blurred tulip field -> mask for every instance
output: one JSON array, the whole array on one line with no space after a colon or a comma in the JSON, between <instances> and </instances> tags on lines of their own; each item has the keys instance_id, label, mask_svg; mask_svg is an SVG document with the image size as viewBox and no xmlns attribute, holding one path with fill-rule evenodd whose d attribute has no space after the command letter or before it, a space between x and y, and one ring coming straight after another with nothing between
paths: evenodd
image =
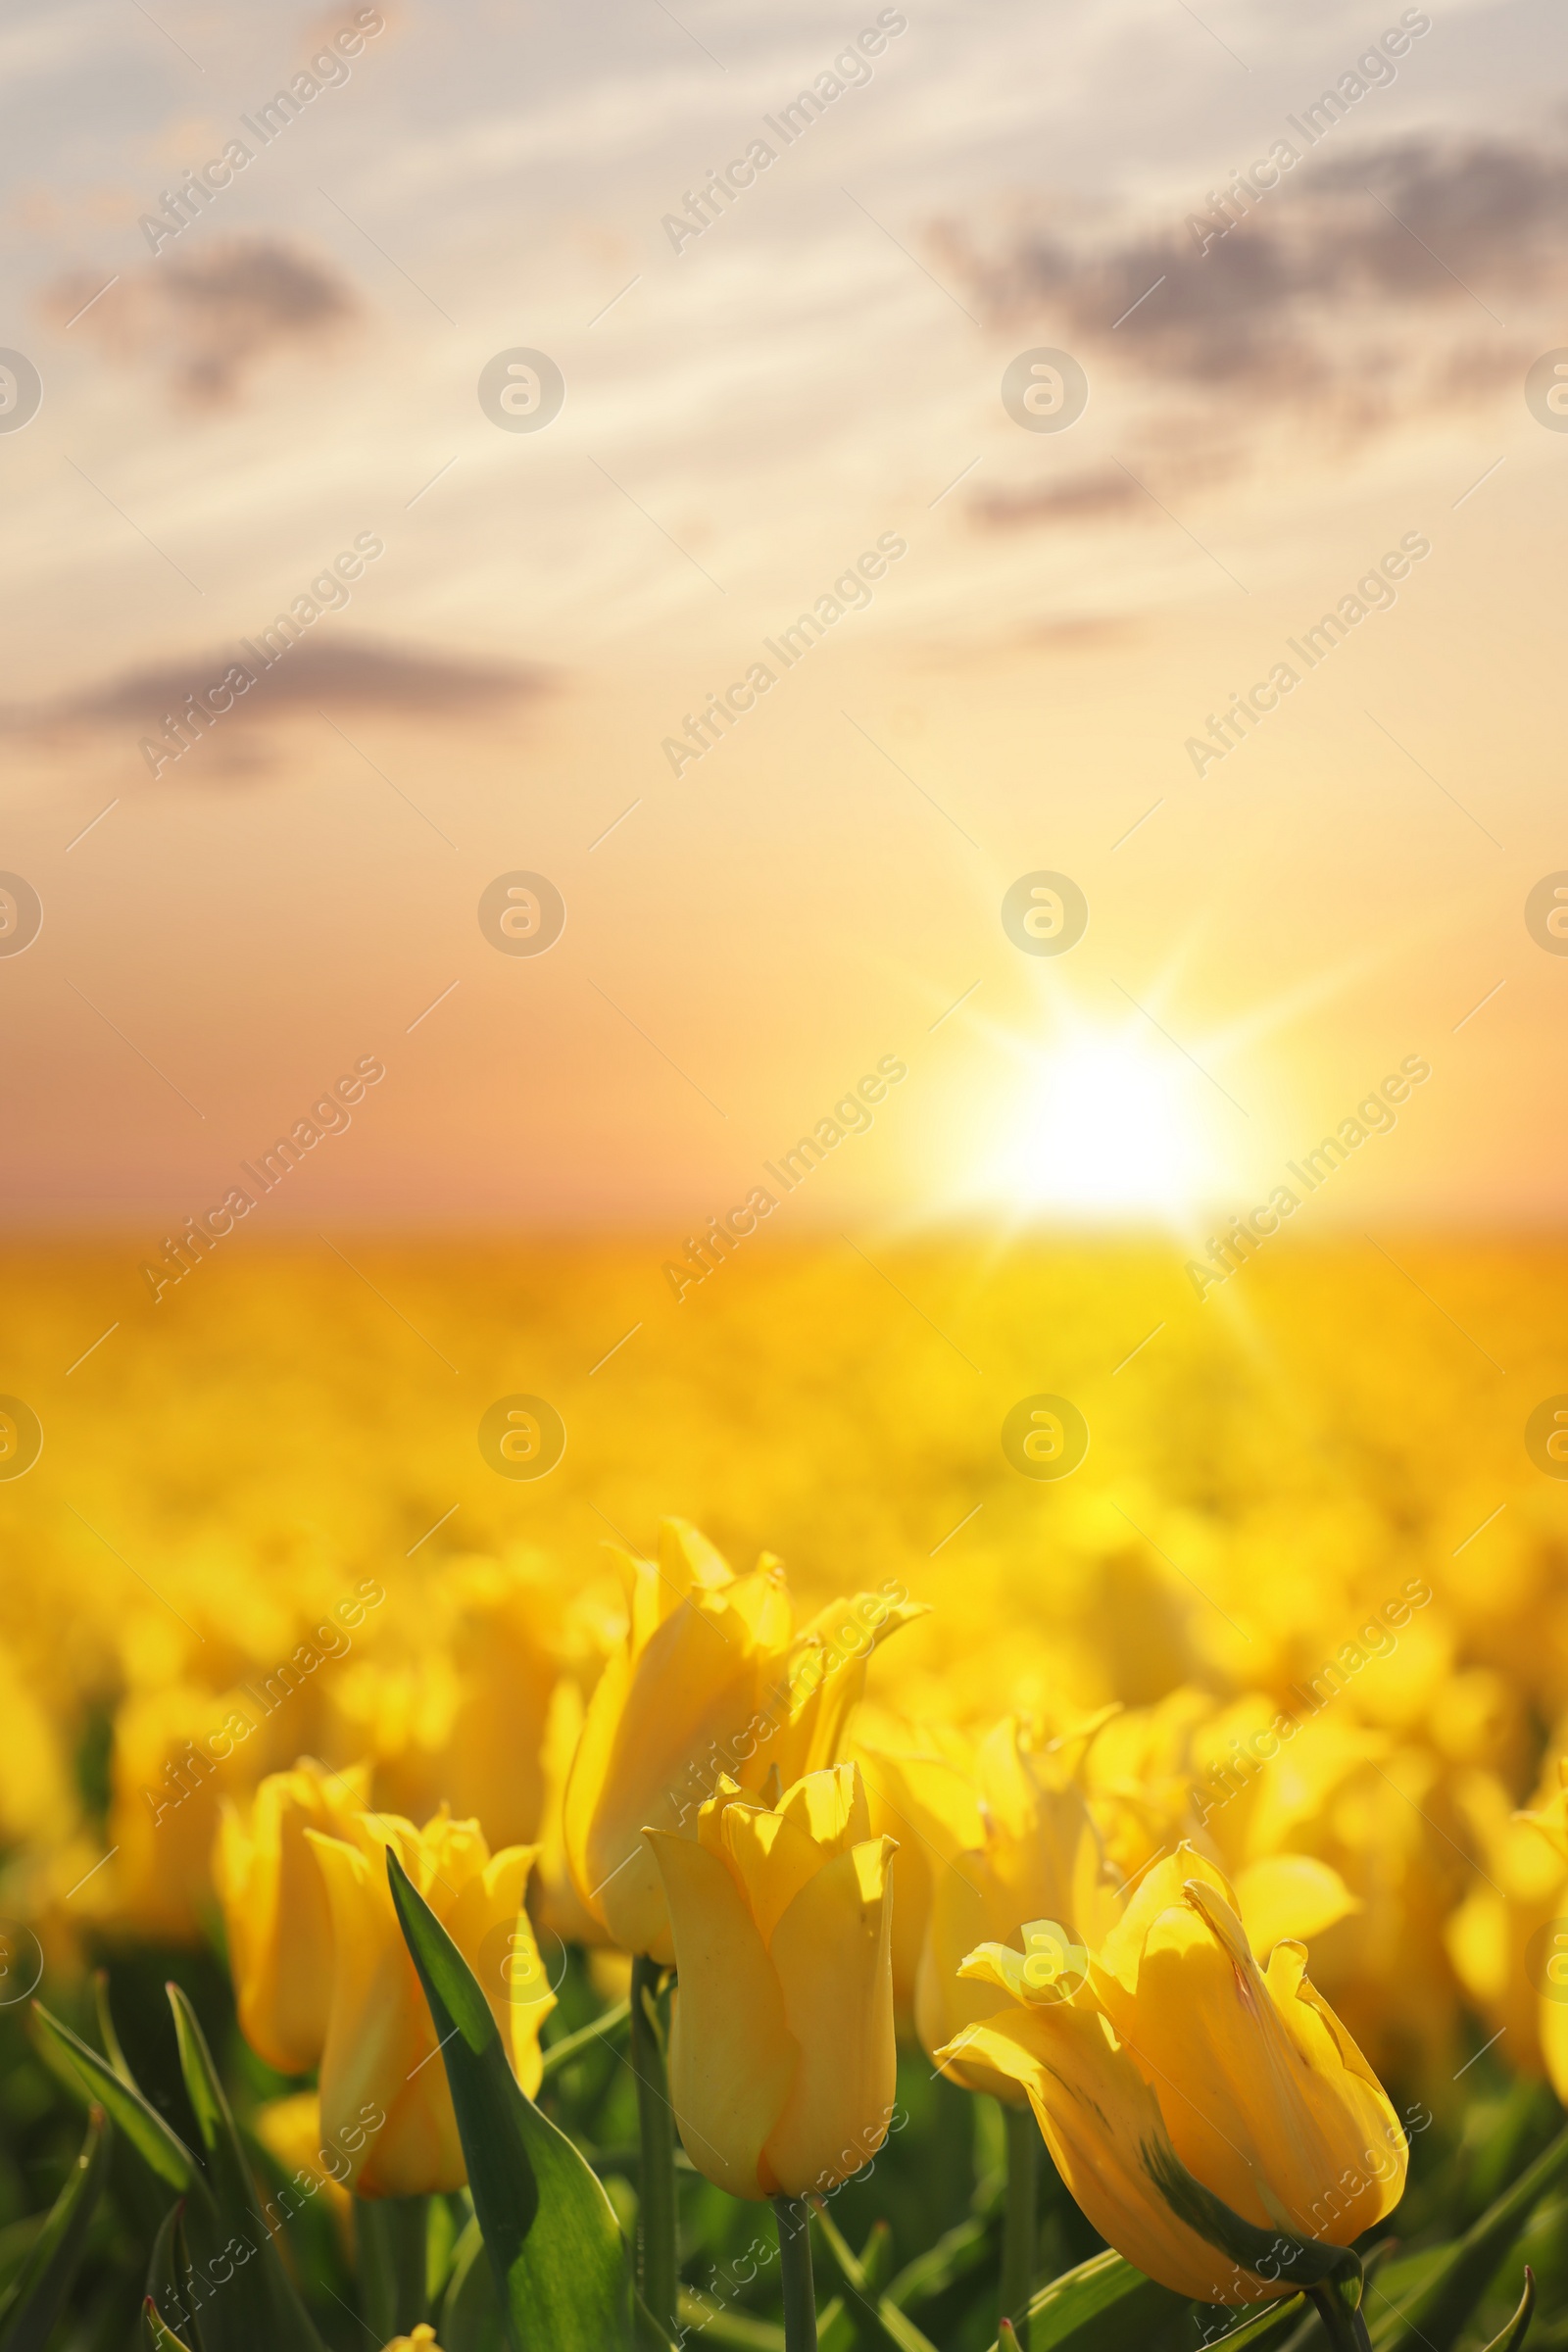
<instances>
[{"instance_id":1,"label":"blurred tulip field","mask_svg":"<svg viewBox=\"0 0 1568 2352\"><path fill-rule=\"evenodd\" d=\"M5 1268L16 1377L49 1431L33 1474L0 1489L0 2346L7 2352L416 2345L447 2352L610 2345L1169 2348L1235 2344L1568 2345L1568 1592L1563 1487L1526 1423L1561 1383L1568 1252L1541 1244L1282 1245L1205 1301L1158 1246L896 1243L754 1252L679 1306L660 1293L657 1245L395 1248L356 1244L205 1261L172 1303L127 1309L113 1344L74 1363L126 1286L110 1249L37 1252ZM478 1433L496 1398L549 1396L567 1440L549 1476L512 1476ZM1003 1433L1020 1398L1071 1399L1090 1435L1071 1476L1040 1476Z\"/></svg>"}]
</instances>

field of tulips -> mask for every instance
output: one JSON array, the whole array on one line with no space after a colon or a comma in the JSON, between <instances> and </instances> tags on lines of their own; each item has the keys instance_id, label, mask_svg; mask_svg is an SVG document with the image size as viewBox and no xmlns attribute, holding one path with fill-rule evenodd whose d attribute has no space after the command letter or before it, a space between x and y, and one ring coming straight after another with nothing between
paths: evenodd
<instances>
[{"instance_id":1,"label":"field of tulips","mask_svg":"<svg viewBox=\"0 0 1568 2352\"><path fill-rule=\"evenodd\" d=\"M1450 2352L1568 2339L1568 1487L1536 1431L1562 1387L1568 1252L1402 1240L1262 1258L1205 1302L1157 1247L828 1246L735 1264L679 1307L660 1289L658 1246L317 1250L206 1265L171 1303L130 1305L123 1253L81 1250L6 1265L10 1389L43 1423L44 1452L0 1497L0 2352L611 2352L613 2347L1193 2352L1201 2344ZM547 1399L568 1439L547 1477L501 1475L479 1425L515 1396ZM1071 1476L1003 1436L1011 1415L1068 1399L1090 1436Z\"/></svg>"}]
</instances>

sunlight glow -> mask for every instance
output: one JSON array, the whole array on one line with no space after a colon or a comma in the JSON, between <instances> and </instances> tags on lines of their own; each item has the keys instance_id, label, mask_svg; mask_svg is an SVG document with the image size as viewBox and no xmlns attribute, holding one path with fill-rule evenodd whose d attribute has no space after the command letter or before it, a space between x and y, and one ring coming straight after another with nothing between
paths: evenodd
<instances>
[{"instance_id":1,"label":"sunlight glow","mask_svg":"<svg viewBox=\"0 0 1568 2352\"><path fill-rule=\"evenodd\" d=\"M1075 1222L1180 1221L1213 1194L1222 1177L1206 1132L1212 1124L1207 1105L1198 1100L1207 1083L1172 1047L1153 1035L1084 1028L1051 1048L1021 1050L1015 1102L980 1179L986 1196L1026 1216L1059 1216Z\"/></svg>"}]
</instances>

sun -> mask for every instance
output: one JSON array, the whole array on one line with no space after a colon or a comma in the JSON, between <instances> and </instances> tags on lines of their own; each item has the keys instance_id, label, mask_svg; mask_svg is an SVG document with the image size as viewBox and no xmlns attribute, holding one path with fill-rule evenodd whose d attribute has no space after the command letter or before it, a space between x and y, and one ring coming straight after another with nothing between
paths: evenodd
<instances>
[{"instance_id":1,"label":"sun","mask_svg":"<svg viewBox=\"0 0 1568 2352\"><path fill-rule=\"evenodd\" d=\"M993 1131L973 1178L984 1200L1025 1221L1181 1225L1225 1187L1214 1105L1204 1099L1212 1090L1202 1072L1140 1019L1137 1026L1106 1028L1075 1021L1050 1045L1008 1037L1011 1082L991 1096Z\"/></svg>"}]
</instances>

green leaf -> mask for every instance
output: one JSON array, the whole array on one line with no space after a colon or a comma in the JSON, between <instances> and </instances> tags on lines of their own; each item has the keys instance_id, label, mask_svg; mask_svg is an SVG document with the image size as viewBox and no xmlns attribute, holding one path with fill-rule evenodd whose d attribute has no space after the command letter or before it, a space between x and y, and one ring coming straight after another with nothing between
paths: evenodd
<instances>
[{"instance_id":1,"label":"green leaf","mask_svg":"<svg viewBox=\"0 0 1568 2352\"><path fill-rule=\"evenodd\" d=\"M228 2104L199 2024L185 1994L172 1983L167 1988L174 2019L182 2076L207 2157L211 2196L190 2208L182 2223L191 2264L190 2291L205 2294L195 2307L204 2352L322 2352L321 2343L283 2263L261 2204Z\"/></svg>"},{"instance_id":2,"label":"green leaf","mask_svg":"<svg viewBox=\"0 0 1568 2352\"><path fill-rule=\"evenodd\" d=\"M427 2217L425 2255L425 2301L432 2318L440 2303L450 2279L461 2234L472 2219L467 2200L459 2195L439 2194L430 2197Z\"/></svg>"},{"instance_id":3,"label":"green leaf","mask_svg":"<svg viewBox=\"0 0 1568 2352\"><path fill-rule=\"evenodd\" d=\"M780 2326L743 2311L732 2310L700 2291L682 2285L679 2291L679 2316L683 2331L701 2336L707 2344L734 2347L736 2352L787 2352L786 2338ZM826 2333L827 2310L821 2315L822 2332Z\"/></svg>"},{"instance_id":4,"label":"green leaf","mask_svg":"<svg viewBox=\"0 0 1568 2352\"><path fill-rule=\"evenodd\" d=\"M177 2203L169 2208L156 2234L149 2263L144 2299L144 2316L149 2309L167 2329L172 2317L194 2331L194 2323L185 2309L185 2286L186 2265L180 2230L184 2205Z\"/></svg>"},{"instance_id":5,"label":"green leaf","mask_svg":"<svg viewBox=\"0 0 1568 2352\"><path fill-rule=\"evenodd\" d=\"M340 2293L345 2283L345 2257L339 2225L327 2196L318 2186L308 2192L299 2187L293 2167L285 2166L256 2133L242 2126L242 2135L248 2167L267 2219L290 2276L295 2278L308 2304L315 2298L323 2302Z\"/></svg>"},{"instance_id":6,"label":"green leaf","mask_svg":"<svg viewBox=\"0 0 1568 2352\"><path fill-rule=\"evenodd\" d=\"M1524 2271L1524 2286L1520 2302L1511 2320L1502 2331L1485 2348L1485 2352L1516 2352L1523 2342L1536 2305L1536 2289L1533 2272L1527 2265Z\"/></svg>"},{"instance_id":7,"label":"green leaf","mask_svg":"<svg viewBox=\"0 0 1568 2352\"><path fill-rule=\"evenodd\" d=\"M103 2109L95 2105L90 2111L87 2135L77 2159L12 2283L0 2313L0 2352L42 2352L61 2313L80 2260L105 2180L111 2144Z\"/></svg>"},{"instance_id":8,"label":"green leaf","mask_svg":"<svg viewBox=\"0 0 1568 2352\"><path fill-rule=\"evenodd\" d=\"M1271 2303L1253 2312L1234 2328L1209 2339L1205 2352L1272 2352L1273 2347L1286 2345L1306 2321L1311 2321L1315 2327L1315 2316L1303 2295L1298 2293Z\"/></svg>"},{"instance_id":9,"label":"green leaf","mask_svg":"<svg viewBox=\"0 0 1568 2352\"><path fill-rule=\"evenodd\" d=\"M492 2264L486 2259L483 2239L476 2217L469 2219L457 2243L436 2330L443 2352L506 2352L507 2338Z\"/></svg>"},{"instance_id":10,"label":"green leaf","mask_svg":"<svg viewBox=\"0 0 1568 2352\"><path fill-rule=\"evenodd\" d=\"M1448 2352L1536 2205L1568 2171L1568 2131L1567 2127L1461 2238L1443 2248L1405 2300L1397 2304L1374 2287L1366 2315L1374 2352ZM1396 2275L1391 2265L1390 2284Z\"/></svg>"},{"instance_id":11,"label":"green leaf","mask_svg":"<svg viewBox=\"0 0 1568 2352\"><path fill-rule=\"evenodd\" d=\"M1275 2281L1284 2277L1305 2288L1330 2279L1359 2287L1363 2267L1353 2250L1322 2239L1303 2239L1285 2228L1260 2228L1238 2214L1186 2169L1167 2140L1162 2135L1142 2143L1143 2168L1175 2216L1246 2271Z\"/></svg>"},{"instance_id":12,"label":"green leaf","mask_svg":"<svg viewBox=\"0 0 1568 2352\"><path fill-rule=\"evenodd\" d=\"M994 2232L984 2220L971 2216L950 2229L931 2246L912 2259L887 2285L887 2298L902 2309L938 2296L986 2262L994 2260Z\"/></svg>"},{"instance_id":13,"label":"green leaf","mask_svg":"<svg viewBox=\"0 0 1568 2352\"><path fill-rule=\"evenodd\" d=\"M45 2214L33 2214L0 2227L0 2312L8 2306L10 2287L21 2270L47 2218Z\"/></svg>"},{"instance_id":14,"label":"green leaf","mask_svg":"<svg viewBox=\"0 0 1568 2352\"><path fill-rule=\"evenodd\" d=\"M41 2046L56 2073L65 2065L102 2107L155 2175L177 2192L200 2200L208 2197L207 2185L190 2151L146 2100L133 2082L122 2081L111 2066L39 2004L33 2003L33 2015Z\"/></svg>"},{"instance_id":15,"label":"green leaf","mask_svg":"<svg viewBox=\"0 0 1568 2352\"><path fill-rule=\"evenodd\" d=\"M881 2293L888 2284L892 2274L893 2254L893 2240L891 2229L886 2220L877 2220L858 2257L868 2289Z\"/></svg>"},{"instance_id":16,"label":"green leaf","mask_svg":"<svg viewBox=\"0 0 1568 2352\"><path fill-rule=\"evenodd\" d=\"M865 2324L864 2333L871 2344L894 2347L894 2352L936 2352L930 2341L885 2293L877 2293L862 2265L831 2219L822 2200L813 2199L812 2214L843 2282L847 2303Z\"/></svg>"},{"instance_id":17,"label":"green leaf","mask_svg":"<svg viewBox=\"0 0 1568 2352\"><path fill-rule=\"evenodd\" d=\"M478 2222L520 2352L610 2352L629 2339L629 2282L624 2242L604 2187L573 2144L527 2098L512 2074L489 2004L464 1958L389 1849L388 1870L394 1903L425 1992L450 2085Z\"/></svg>"},{"instance_id":18,"label":"green leaf","mask_svg":"<svg viewBox=\"0 0 1568 2352\"><path fill-rule=\"evenodd\" d=\"M585 2026L549 2045L543 2052L543 2080L548 2081L554 2074L601 2040L608 2040L629 2022L631 2009L630 1998L625 1997Z\"/></svg>"},{"instance_id":19,"label":"green leaf","mask_svg":"<svg viewBox=\"0 0 1568 2352\"><path fill-rule=\"evenodd\" d=\"M93 1980L96 2014L104 2049L115 2072L123 2083L134 2088L134 2079L119 2039L110 2005L108 1974L104 1969L94 1971Z\"/></svg>"},{"instance_id":20,"label":"green leaf","mask_svg":"<svg viewBox=\"0 0 1568 2352\"><path fill-rule=\"evenodd\" d=\"M1030 2352L1141 2352L1168 2322L1191 2308L1189 2299L1155 2282L1112 2251L1094 2257L1036 2291L1030 2304Z\"/></svg>"},{"instance_id":21,"label":"green leaf","mask_svg":"<svg viewBox=\"0 0 1568 2352\"><path fill-rule=\"evenodd\" d=\"M634 2283L632 2289L632 2302L638 2341L652 2352L680 2352L677 2343L652 2312Z\"/></svg>"},{"instance_id":22,"label":"green leaf","mask_svg":"<svg viewBox=\"0 0 1568 2352\"><path fill-rule=\"evenodd\" d=\"M184 2339L175 2335L162 2320L150 2298L143 2305L143 2342L153 2352L191 2352Z\"/></svg>"},{"instance_id":23,"label":"green leaf","mask_svg":"<svg viewBox=\"0 0 1568 2352\"><path fill-rule=\"evenodd\" d=\"M856 2352L860 2340L860 2331L856 2313L842 2295L835 2295L820 2307L817 2314L818 2337L818 2352Z\"/></svg>"},{"instance_id":24,"label":"green leaf","mask_svg":"<svg viewBox=\"0 0 1568 2352\"><path fill-rule=\"evenodd\" d=\"M428 2297L429 2195L419 2195L355 2199L354 2224L361 2320L375 2343L381 2345L407 2334L431 2316Z\"/></svg>"},{"instance_id":25,"label":"green leaf","mask_svg":"<svg viewBox=\"0 0 1568 2352\"><path fill-rule=\"evenodd\" d=\"M232 2118L206 2041L187 1997L178 1985L169 1982L165 1987L172 2011L182 2077L206 2154L213 2190L222 2208L243 2207L261 2217L256 2204L254 2185Z\"/></svg>"}]
</instances>

